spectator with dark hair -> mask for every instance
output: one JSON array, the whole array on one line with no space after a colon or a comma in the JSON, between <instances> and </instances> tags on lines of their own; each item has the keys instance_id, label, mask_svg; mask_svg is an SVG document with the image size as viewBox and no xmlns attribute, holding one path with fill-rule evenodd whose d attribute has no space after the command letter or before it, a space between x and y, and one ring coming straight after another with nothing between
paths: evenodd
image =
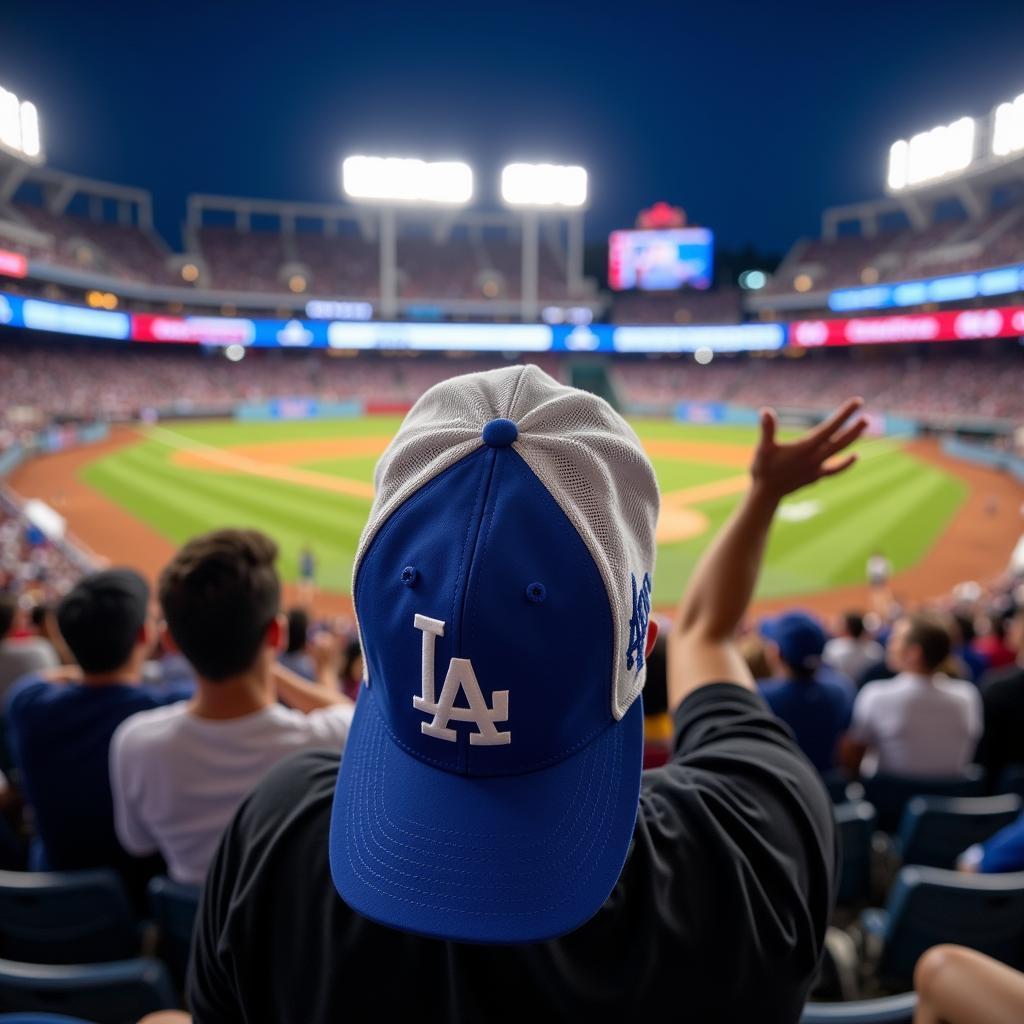
<instances>
[{"instance_id":1,"label":"spectator with dark hair","mask_svg":"<svg viewBox=\"0 0 1024 1024\"><path fill-rule=\"evenodd\" d=\"M140 684L141 670L154 636L149 587L140 575L129 569L112 569L83 578L61 602L56 615L60 631L79 668L26 677L13 688L7 702L9 737L28 803L33 807L39 841L33 854L35 868L58 870L107 866L120 870L137 895L146 876L154 871L153 863L141 864L123 850L115 834L108 761L111 738L118 726L133 714L179 700L188 693L160 693Z\"/></svg>"},{"instance_id":2,"label":"spectator with dark hair","mask_svg":"<svg viewBox=\"0 0 1024 1024\"><path fill-rule=\"evenodd\" d=\"M962 663L969 673L972 682L979 683L989 667L988 659L974 648L976 633L973 620L970 616L961 612L953 613L951 633L953 649L953 653Z\"/></svg>"},{"instance_id":3,"label":"spectator with dark hair","mask_svg":"<svg viewBox=\"0 0 1024 1024\"><path fill-rule=\"evenodd\" d=\"M827 638L822 626L813 617L801 612L790 612L762 623L761 631L766 640L766 656L772 671L772 678L759 681L760 692L774 713L791 728L801 749L820 772L828 772L835 768L839 741L849 727L854 691L852 680L821 662Z\"/></svg>"},{"instance_id":4,"label":"spectator with dark hair","mask_svg":"<svg viewBox=\"0 0 1024 1024\"><path fill-rule=\"evenodd\" d=\"M831 804L816 772L758 695L734 639L755 587L773 516L786 494L849 467L853 456L835 458L865 430L854 401L798 442L779 444L774 414L765 412L749 491L696 568L667 643L667 691L675 728L670 763L642 773L642 689L657 628L649 604L659 496L653 470L633 430L603 400L557 383L533 365L455 378L425 393L376 467L376 498L356 556L354 596L367 667L346 752L302 754L275 768L239 808L211 864L196 927L187 998L197 1021L323 1024L338 1019L487 1020L653 1018L677 1003L693 1022L795 1022L818 966L834 893L837 854ZM401 964L401 983L380 985L380 964Z\"/></svg>"},{"instance_id":5,"label":"spectator with dark hair","mask_svg":"<svg viewBox=\"0 0 1024 1024\"><path fill-rule=\"evenodd\" d=\"M919 613L897 620L890 635L887 656L899 673L894 679L869 683L859 692L853 708L853 719L843 757L848 770L857 773L868 750L876 754L878 772L911 776L952 776L963 772L970 761L982 729L981 699L974 684L949 678L939 670L952 651L950 634L941 620Z\"/></svg>"},{"instance_id":6,"label":"spectator with dark hair","mask_svg":"<svg viewBox=\"0 0 1024 1024\"><path fill-rule=\"evenodd\" d=\"M856 680L865 669L884 658L884 649L866 630L863 615L856 611L846 611L840 618L841 631L826 643L822 657L823 661L851 680Z\"/></svg>"},{"instance_id":7,"label":"spectator with dark hair","mask_svg":"<svg viewBox=\"0 0 1024 1024\"><path fill-rule=\"evenodd\" d=\"M279 656L279 662L300 676L311 681L316 678L315 665L307 650L310 624L308 612L303 607L295 606L287 610L287 639L285 649Z\"/></svg>"},{"instance_id":8,"label":"spectator with dark hair","mask_svg":"<svg viewBox=\"0 0 1024 1024\"><path fill-rule=\"evenodd\" d=\"M983 630L973 643L973 649L987 660L989 669L996 669L1012 665L1015 660L1015 653L1007 641L1007 627L1012 615L1005 612L993 612L982 617Z\"/></svg>"},{"instance_id":9,"label":"spectator with dark hair","mask_svg":"<svg viewBox=\"0 0 1024 1024\"><path fill-rule=\"evenodd\" d=\"M171 879L187 885L201 885L221 833L242 799L272 766L292 752L318 747L343 748L351 719L351 704L336 690L310 683L276 662L287 633L287 621L279 611L280 583L274 563L278 553L275 543L257 531L226 529L192 539L175 556L160 577L159 598L166 624L165 642L185 655L197 673L196 695L190 702L137 715L117 730L110 749L116 831L126 849L138 855L162 853ZM336 646L329 653L337 662Z\"/></svg>"},{"instance_id":10,"label":"spectator with dark hair","mask_svg":"<svg viewBox=\"0 0 1024 1024\"><path fill-rule=\"evenodd\" d=\"M350 699L355 700L364 676L364 666L362 648L358 637L353 637L348 641L343 652L340 676L340 683L342 690Z\"/></svg>"},{"instance_id":11,"label":"spectator with dark hair","mask_svg":"<svg viewBox=\"0 0 1024 1024\"><path fill-rule=\"evenodd\" d=\"M1012 764L1024 765L1024 608L1020 608L1010 622L1006 632L1007 643L1015 650L1015 664L988 672L982 679L981 688L984 716L984 730L974 759L986 769L990 783L996 784L1005 768Z\"/></svg>"},{"instance_id":12,"label":"spectator with dark hair","mask_svg":"<svg viewBox=\"0 0 1024 1024\"><path fill-rule=\"evenodd\" d=\"M59 664L59 659L52 645L41 636L32 636L13 638L10 634L14 631L18 610L17 598L13 593L3 592L0 596L0 707L3 702L5 694L16 680L25 675L54 668Z\"/></svg>"}]
</instances>

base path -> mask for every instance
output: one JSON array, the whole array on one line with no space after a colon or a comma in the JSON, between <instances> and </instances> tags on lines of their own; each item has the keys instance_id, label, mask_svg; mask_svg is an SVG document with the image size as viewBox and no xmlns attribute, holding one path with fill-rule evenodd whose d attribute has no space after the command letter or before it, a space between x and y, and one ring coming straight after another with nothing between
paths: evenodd
<instances>
[{"instance_id":1,"label":"base path","mask_svg":"<svg viewBox=\"0 0 1024 1024\"><path fill-rule=\"evenodd\" d=\"M895 576L891 586L896 597L904 601L918 601L947 594L954 585L965 580L985 581L1000 575L1022 530L1021 508L1024 487L1003 473L961 462L943 454L936 441L916 441L907 447L913 455L965 480L970 492L958 511L921 563ZM18 469L7 482L23 498L37 498L56 508L67 520L72 537L94 552L115 562L135 566L153 582L174 551L174 545L149 526L78 478L83 466L145 437L143 431L120 426L102 443L34 459ZM703 516L688 503L727 493L739 493L745 485L745 476L737 476L666 495L660 537L676 539L703 531ZM871 594L866 584L756 602L752 611L760 615L799 604L826 613L871 606ZM237 461L231 466L217 465L210 452L177 453L211 470L245 471L245 460L264 462L267 456L266 445L226 456ZM696 451L691 443L651 441L647 445L650 454L712 461L712 450ZM344 594L318 593L313 604L321 615L351 614L351 599ZM299 452L294 441L275 450L274 472L288 472L288 463L309 460L309 449ZM746 466L750 447L715 445L722 465L721 448L733 448L724 460L727 465ZM316 451L313 457L330 458L354 452L340 451L336 440ZM364 438L358 454L369 454L381 450L386 440ZM298 587L289 583L285 588L286 601L298 600Z\"/></svg>"}]
</instances>

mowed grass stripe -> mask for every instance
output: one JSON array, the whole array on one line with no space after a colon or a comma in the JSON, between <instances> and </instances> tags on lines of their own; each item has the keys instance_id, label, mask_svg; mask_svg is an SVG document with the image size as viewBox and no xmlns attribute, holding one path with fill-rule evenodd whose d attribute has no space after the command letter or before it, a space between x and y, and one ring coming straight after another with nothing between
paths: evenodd
<instances>
[{"instance_id":1,"label":"mowed grass stripe","mask_svg":"<svg viewBox=\"0 0 1024 1024\"><path fill-rule=\"evenodd\" d=\"M244 474L220 473L204 469L194 470L176 466L168 458L146 454L125 453L125 461L152 477L187 487L211 502L246 511L249 516L287 521L302 520L311 531L319 532L340 526L360 530L367 517L369 502L360 499L287 482L249 476Z\"/></svg>"},{"instance_id":2,"label":"mowed grass stripe","mask_svg":"<svg viewBox=\"0 0 1024 1024\"><path fill-rule=\"evenodd\" d=\"M281 550L280 569L285 579L297 579L299 552L304 544L311 543L320 564L318 576L322 586L338 590L348 590L354 553L364 516L357 528L311 529L306 522L297 522L295 518L247 514L239 516L237 502L219 497L210 499L193 488L184 488L160 479L158 474L140 473L139 466L129 461L106 459L87 468L84 477L173 542L179 544L196 534L218 527L233 526L262 529L276 540Z\"/></svg>"},{"instance_id":3,"label":"mowed grass stripe","mask_svg":"<svg viewBox=\"0 0 1024 1024\"><path fill-rule=\"evenodd\" d=\"M944 487L944 481L938 476L923 474L905 480L884 494L863 502L861 515L845 517L826 528L808 529L803 533L801 543L782 555L773 551L771 557L773 568L805 578L809 587L823 580L830 583L862 581L867 556L871 549L880 548L888 553L892 546L889 536L893 528L908 518L913 518L916 510L925 505ZM906 550L893 548L892 562L897 570L905 567L913 560ZM841 570L860 562L855 578L844 580ZM918 522L918 529L924 534L923 524ZM813 520L805 525L812 526L817 520Z\"/></svg>"},{"instance_id":4,"label":"mowed grass stripe","mask_svg":"<svg viewBox=\"0 0 1024 1024\"><path fill-rule=\"evenodd\" d=\"M325 420L288 420L268 422L183 422L177 421L163 427L189 439L220 447L297 440L376 436L394 436L403 418L392 416L370 416L356 418Z\"/></svg>"},{"instance_id":5,"label":"mowed grass stripe","mask_svg":"<svg viewBox=\"0 0 1024 1024\"><path fill-rule=\"evenodd\" d=\"M251 525L269 532L281 545L281 574L294 579L301 545L310 542L319 557L321 583L328 588L348 591L352 558L370 506L364 500L265 477L175 465L172 437L228 449L242 445L351 437L391 437L401 420L397 417L368 417L354 420L256 423L171 423L162 443L155 436L87 467L84 478L176 543L198 532L224 525ZM779 521L774 529L759 593L765 596L795 596L838 584L862 581L865 560L875 546L883 548L899 569L911 565L925 553L964 497L966 487L940 470L915 460L893 439L871 439L860 446L861 462L852 472L793 496L791 502L813 501L821 507L815 515L801 522ZM739 495L727 495L695 506L709 518L704 535L659 548L654 601L661 606L676 601L703 550L739 500ZM757 431L750 428L689 426L671 421L637 420L633 424L642 438L754 446ZM745 467L658 457L654 461L663 494L745 474ZM303 460L297 447L297 463L330 475L371 481L375 458L364 456Z\"/></svg>"}]
</instances>

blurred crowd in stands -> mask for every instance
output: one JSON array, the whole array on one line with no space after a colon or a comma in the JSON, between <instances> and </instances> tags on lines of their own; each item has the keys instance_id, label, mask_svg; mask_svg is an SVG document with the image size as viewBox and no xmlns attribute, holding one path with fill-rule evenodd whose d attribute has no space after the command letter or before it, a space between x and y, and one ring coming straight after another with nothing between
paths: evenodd
<instances>
[{"instance_id":1,"label":"blurred crowd in stands","mask_svg":"<svg viewBox=\"0 0 1024 1024\"><path fill-rule=\"evenodd\" d=\"M160 413L184 415L228 409L236 403L291 397L317 398L325 401L360 399L381 407L407 407L430 386L452 375L507 365L508 360L489 355L433 356L388 358L362 354L357 359L288 351L248 353L242 362L230 363L219 350L147 348L124 351L0 344L0 451L18 427L36 428L53 420L130 420ZM620 359L609 364L610 379L622 408L669 411L680 401L724 402L756 408L770 392L781 409L824 411L850 390L871 396L871 411L936 419L1024 421L1024 357L1015 345L976 356L931 351L926 358L899 352L871 353L871 359L844 359L846 353L819 353L802 359L738 357L719 357L705 367L688 358ZM558 379L566 378L569 366L554 355L528 357Z\"/></svg>"},{"instance_id":2,"label":"blurred crowd in stands","mask_svg":"<svg viewBox=\"0 0 1024 1024\"><path fill-rule=\"evenodd\" d=\"M871 410L910 416L1024 420L1024 360L1016 347L988 353L983 357L929 353L929 358L890 352L879 358L856 360L829 358L715 359L709 366L701 366L688 359L615 362L610 372L620 398L625 405L668 408L678 401L729 402L743 406L759 407L768 393L779 407L814 410L831 407L850 390L869 396Z\"/></svg>"},{"instance_id":3,"label":"blurred crowd in stands","mask_svg":"<svg viewBox=\"0 0 1024 1024\"><path fill-rule=\"evenodd\" d=\"M823 291L838 288L917 279L985 269L1024 261L1024 206L1015 206L992 211L977 221L959 219L937 223L920 230L880 231L874 235L862 234L840 236L834 240L803 240L794 246L766 288L766 294L791 294L795 291Z\"/></svg>"},{"instance_id":4,"label":"blurred crowd in stands","mask_svg":"<svg viewBox=\"0 0 1024 1024\"><path fill-rule=\"evenodd\" d=\"M377 240L360 233L353 221L315 230L205 225L194 230L183 253L175 253L151 228L68 212L55 215L43 205L18 200L0 211L13 225L2 245L37 261L137 282L200 288L223 292L344 297L373 301L380 295L380 254ZM992 209L978 219L946 219L920 229L881 227L874 233L844 234L832 240L802 239L793 246L764 290L765 295L783 295L976 271L1024 261L1024 204ZM515 300L522 296L522 256L520 238L510 230L473 231L459 226L442 238L424 230L401 229L397 242L398 293L401 300ZM711 292L625 293L614 296L609 319L617 323L735 323L743 319L742 292L724 281ZM541 237L538 272L538 298L546 303L586 297L590 291L570 296L564 250ZM26 226L34 232L34 241L26 241L18 229Z\"/></svg>"}]
</instances>

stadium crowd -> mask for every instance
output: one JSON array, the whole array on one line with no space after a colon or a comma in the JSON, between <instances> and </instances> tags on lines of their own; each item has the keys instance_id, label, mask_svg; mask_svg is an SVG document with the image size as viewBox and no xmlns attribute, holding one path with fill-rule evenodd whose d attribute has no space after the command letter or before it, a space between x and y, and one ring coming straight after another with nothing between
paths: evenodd
<instances>
[{"instance_id":1,"label":"stadium crowd","mask_svg":"<svg viewBox=\"0 0 1024 1024\"><path fill-rule=\"evenodd\" d=\"M1024 576L1011 573L908 608L893 594L883 553L869 566L874 602L828 623L800 609L756 622L747 615L768 530L781 497L853 464L843 452L867 427L854 402L798 441L777 443L773 416L764 414L750 492L697 567L674 620L650 616L649 583L632 578L632 599L608 592L580 540L548 543L537 518L529 550L503 550L524 536L500 514L492 574L547 578L526 588L525 615L553 597L557 631L540 650L523 650L514 636L524 611L490 609L476 629L503 622L491 640L520 682L529 667L548 680L529 711L543 723L568 665L593 663L609 602L629 639L630 681L645 663L643 777L637 830L620 835L619 882L571 918L556 917L530 930L513 916L548 898L536 873L485 863L486 836L458 836L429 786L446 787L448 772L419 765L413 732L385 757L385 769L420 789L412 834L388 817L372 708L390 699L386 660L407 644L394 613L434 583L414 565L476 502L476 488L429 460L453 421L483 419L483 452L501 453L519 433L502 408L521 418L546 412L565 434L562 458L532 463L602 540L599 550L629 566L651 564L657 497L652 471L629 428L596 399L562 387L530 365L445 384L418 404L382 464L354 600L373 670L367 683L354 623L314 621L302 607L283 616L274 542L253 530L225 529L186 542L161 575L155 594L130 567L82 573L11 508L0 519L0 703L5 737L0 852L6 868L67 871L104 867L118 872L133 908L145 915L146 883L159 874L196 891L205 883L186 995L196 1020L327 1021L337 1011L417 1010L423 1019L518 1019L525 1010L654 1012L684 982L698 1020L793 1020L811 990L836 995L820 967L830 922L868 949L871 929L840 911L865 907L878 890L844 897L828 790L846 807L852 786L892 777L931 783L974 778L977 792L1007 793L1007 775L1024 769ZM993 1024L1011 1017L982 1014L984 999L1024 1016L1018 976L983 957L952 946L926 953L918 966L919 1020ZM424 674L423 706L472 723L486 739L504 720L454 658L438 702ZM961 877L1024 870L1024 814L956 853ZM403 956L411 983L383 991L358 979L380 959ZM340 752L349 744L334 811L347 786L382 787L369 802L353 796L341 824L329 821ZM584 586L566 603L553 583L577 576L600 595L605 611L585 619ZM498 488L512 503L539 500L508 468ZM604 472L588 477L606 500L579 491L581 448ZM866 951L861 983L868 992L891 983ZM416 613L425 658L445 624ZM373 858L369 889L336 857ZM427 876L414 874L424 849L443 882L429 899ZM424 984L440 967L447 958L447 984L424 1003ZM494 1004L492 971L517 982ZM579 851L571 845L565 885L576 886ZM506 781L476 777L479 801ZM513 895L487 896L483 878L496 878ZM627 788L624 821L633 829L636 790ZM414 472L416 517L402 515ZM965 984L986 987L963 1011ZM413 362L424 390L435 367ZM616 960L628 946L642 951L642 961ZM468 707L448 693L450 679L465 691ZM420 636L406 663L420 672ZM408 716L404 689L391 715ZM332 882L362 915L333 897ZM592 441L617 433L618 447ZM564 719L582 729L580 708ZM398 830L398 854L384 849Z\"/></svg>"},{"instance_id":2,"label":"stadium crowd","mask_svg":"<svg viewBox=\"0 0 1024 1024\"><path fill-rule=\"evenodd\" d=\"M122 351L76 349L74 360L60 347L2 345L0 349L0 450L4 428L38 427L53 420L129 420L161 414L176 416L229 410L236 403L288 397L315 398L326 401L368 400L378 407L407 407L430 386L456 373L480 370L507 364L509 360L487 355L340 358L304 352L249 352L243 361L231 364L219 350L147 348ZM834 405L849 389L871 396L871 411L920 417L941 423L945 418L1024 422L1024 361L1018 348L1003 348L984 356L932 352L925 358L912 354L889 352L862 359L846 358L846 354L820 353L802 359L738 357L717 357L710 365L700 366L691 359L619 359L609 365L609 377L623 406L669 412L680 400L725 402L758 407L767 390L780 408L820 412ZM530 358L560 380L568 374L568 366L555 355Z\"/></svg>"}]
</instances>

